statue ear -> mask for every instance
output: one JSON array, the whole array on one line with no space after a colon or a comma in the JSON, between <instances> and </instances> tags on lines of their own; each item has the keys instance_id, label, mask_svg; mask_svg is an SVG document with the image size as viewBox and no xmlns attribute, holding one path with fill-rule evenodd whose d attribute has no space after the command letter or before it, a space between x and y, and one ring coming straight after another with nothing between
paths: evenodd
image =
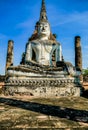
<instances>
[{"instance_id":1,"label":"statue ear","mask_svg":"<svg viewBox=\"0 0 88 130\"><path fill-rule=\"evenodd\" d=\"M50 39L51 35L50 37L51 33L48 38L50 41L51 37Z\"/></svg>"},{"instance_id":2,"label":"statue ear","mask_svg":"<svg viewBox=\"0 0 88 130\"><path fill-rule=\"evenodd\" d=\"M49 40L51 40L56 41L56 40L52 33L50 33Z\"/></svg>"}]
</instances>

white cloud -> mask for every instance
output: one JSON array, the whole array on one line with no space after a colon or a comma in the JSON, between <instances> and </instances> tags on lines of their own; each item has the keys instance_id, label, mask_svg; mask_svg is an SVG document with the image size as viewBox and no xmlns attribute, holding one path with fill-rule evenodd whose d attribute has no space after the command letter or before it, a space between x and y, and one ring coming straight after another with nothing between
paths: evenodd
<instances>
[{"instance_id":1,"label":"white cloud","mask_svg":"<svg viewBox=\"0 0 88 130\"><path fill-rule=\"evenodd\" d=\"M53 10L53 6L51 10L51 7L49 11L49 17L50 15L49 19L50 19L53 26L51 27L56 27L56 26L65 24L69 23L70 25L70 23L75 22L88 27L88 11L82 12L76 12L78 11L69 14L69 13L64 12L62 13L57 10L55 11L56 10L52 11Z\"/></svg>"},{"instance_id":2,"label":"white cloud","mask_svg":"<svg viewBox=\"0 0 88 130\"><path fill-rule=\"evenodd\" d=\"M17 26L16 24L16 28L28 28L33 27L36 21L36 18L31 18L33 19L29 19L23 22L18 24Z\"/></svg>"},{"instance_id":3,"label":"white cloud","mask_svg":"<svg viewBox=\"0 0 88 130\"><path fill-rule=\"evenodd\" d=\"M30 7L29 5L30 10L28 11L30 11L28 19L26 19L26 20L22 22L17 24L16 27L17 28L22 28L27 29L28 28L29 29L34 27L37 21L38 20L39 20L40 9L37 8L40 7L40 2L39 1L34 5Z\"/></svg>"},{"instance_id":4,"label":"white cloud","mask_svg":"<svg viewBox=\"0 0 88 130\"><path fill-rule=\"evenodd\" d=\"M84 24L88 22L88 12L81 12L83 13L78 12L74 12L71 14L65 14L61 16L60 23L58 24L65 24L66 23L75 22L79 23Z\"/></svg>"}]
</instances>

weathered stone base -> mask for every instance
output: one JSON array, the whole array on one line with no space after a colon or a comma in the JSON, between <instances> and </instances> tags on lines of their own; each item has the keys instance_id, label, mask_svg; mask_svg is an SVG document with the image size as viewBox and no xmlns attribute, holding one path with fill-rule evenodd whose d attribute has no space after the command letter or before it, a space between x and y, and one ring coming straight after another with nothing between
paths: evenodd
<instances>
[{"instance_id":1,"label":"weathered stone base","mask_svg":"<svg viewBox=\"0 0 88 130\"><path fill-rule=\"evenodd\" d=\"M74 87L70 87L66 88L62 87L61 88L57 87L43 87L37 88L33 90L28 86L29 87L19 86L21 87L16 86L12 87L13 86L6 86L6 89L5 94L8 95L13 95L11 96L18 95L26 95L38 97L53 97L68 96L76 96L77 97L78 96L79 98L81 91L80 93L80 88Z\"/></svg>"},{"instance_id":2,"label":"weathered stone base","mask_svg":"<svg viewBox=\"0 0 88 130\"><path fill-rule=\"evenodd\" d=\"M72 78L33 78L27 79L27 78L23 80L21 79L16 79L12 78L14 79L9 79L11 80L7 82L5 86L5 94L12 95L18 94L21 95L27 95L39 97L53 97L68 96L80 96L81 94L81 85L76 79Z\"/></svg>"}]
</instances>

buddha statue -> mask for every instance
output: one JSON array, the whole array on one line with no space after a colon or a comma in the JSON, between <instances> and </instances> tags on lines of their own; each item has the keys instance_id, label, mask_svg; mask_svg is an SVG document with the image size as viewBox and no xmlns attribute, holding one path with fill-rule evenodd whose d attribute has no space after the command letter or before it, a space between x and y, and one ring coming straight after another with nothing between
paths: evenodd
<instances>
[{"instance_id":1,"label":"buddha statue","mask_svg":"<svg viewBox=\"0 0 88 130\"><path fill-rule=\"evenodd\" d=\"M61 45L60 43L56 41L56 39L52 33L51 30L50 25L47 18L45 5L45 1L43 0L42 1L42 5L40 13L40 18L38 22L36 23L35 30L33 34L29 39L27 44L26 45L25 49L25 53L23 53L22 61L21 61L20 65L16 66L11 65L7 68L6 66L7 71L6 76L5 89L5 93L7 93L10 95L19 94L23 95L21 94L43 97L50 97L55 96L53 97L66 96L79 96L81 92L80 86L81 86L80 82L77 76L73 66L68 62L67 64L64 60L62 54L62 50ZM13 58L13 53L8 52L11 60ZM11 62L13 60L9 61Z\"/></svg>"},{"instance_id":2,"label":"buddha statue","mask_svg":"<svg viewBox=\"0 0 88 130\"><path fill-rule=\"evenodd\" d=\"M48 22L46 21L39 21L38 23L37 21L36 30L36 37L28 42L26 46L25 58L25 62L27 63L29 62L33 62L33 61L41 65L52 66L53 66L52 57L55 52L55 61L57 62L62 60L62 51L60 43L58 43L55 39L54 37L52 41L51 37L50 39L51 35L50 26ZM35 55L34 59L33 60L33 55ZM52 36L53 38L53 35Z\"/></svg>"},{"instance_id":3,"label":"buddha statue","mask_svg":"<svg viewBox=\"0 0 88 130\"><path fill-rule=\"evenodd\" d=\"M31 63L33 62L34 64L34 62L40 65L51 66L55 66L55 64L53 62L53 54L54 56L55 63L59 61L62 61L62 51L60 43L58 43L53 35L52 35L49 22L48 21L48 17L47 19L45 4L44 0L42 0L42 5L40 13L40 18L38 22L36 23L35 30L34 34L33 34L29 40L29 41L26 46L25 57L25 64Z\"/></svg>"}]
</instances>

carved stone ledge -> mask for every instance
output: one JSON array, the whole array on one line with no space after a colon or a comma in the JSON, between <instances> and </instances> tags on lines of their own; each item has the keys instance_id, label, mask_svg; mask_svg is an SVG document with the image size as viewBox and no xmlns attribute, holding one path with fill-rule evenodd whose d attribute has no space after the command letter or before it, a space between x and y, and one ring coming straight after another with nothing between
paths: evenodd
<instances>
[{"instance_id":1,"label":"carved stone ledge","mask_svg":"<svg viewBox=\"0 0 88 130\"><path fill-rule=\"evenodd\" d=\"M53 87L65 87L70 86L70 87L78 85L76 86L80 86L80 84L77 80L71 79L57 79L59 80L55 79L57 80L53 79L55 80L49 79L44 79L46 80L42 79L27 79L29 80L25 79L9 79L8 81L7 79L6 86L10 85L11 86L32 86L36 87L34 86L39 87L44 86L44 87L48 86L49 87L50 86L51 87L55 86Z\"/></svg>"}]
</instances>

